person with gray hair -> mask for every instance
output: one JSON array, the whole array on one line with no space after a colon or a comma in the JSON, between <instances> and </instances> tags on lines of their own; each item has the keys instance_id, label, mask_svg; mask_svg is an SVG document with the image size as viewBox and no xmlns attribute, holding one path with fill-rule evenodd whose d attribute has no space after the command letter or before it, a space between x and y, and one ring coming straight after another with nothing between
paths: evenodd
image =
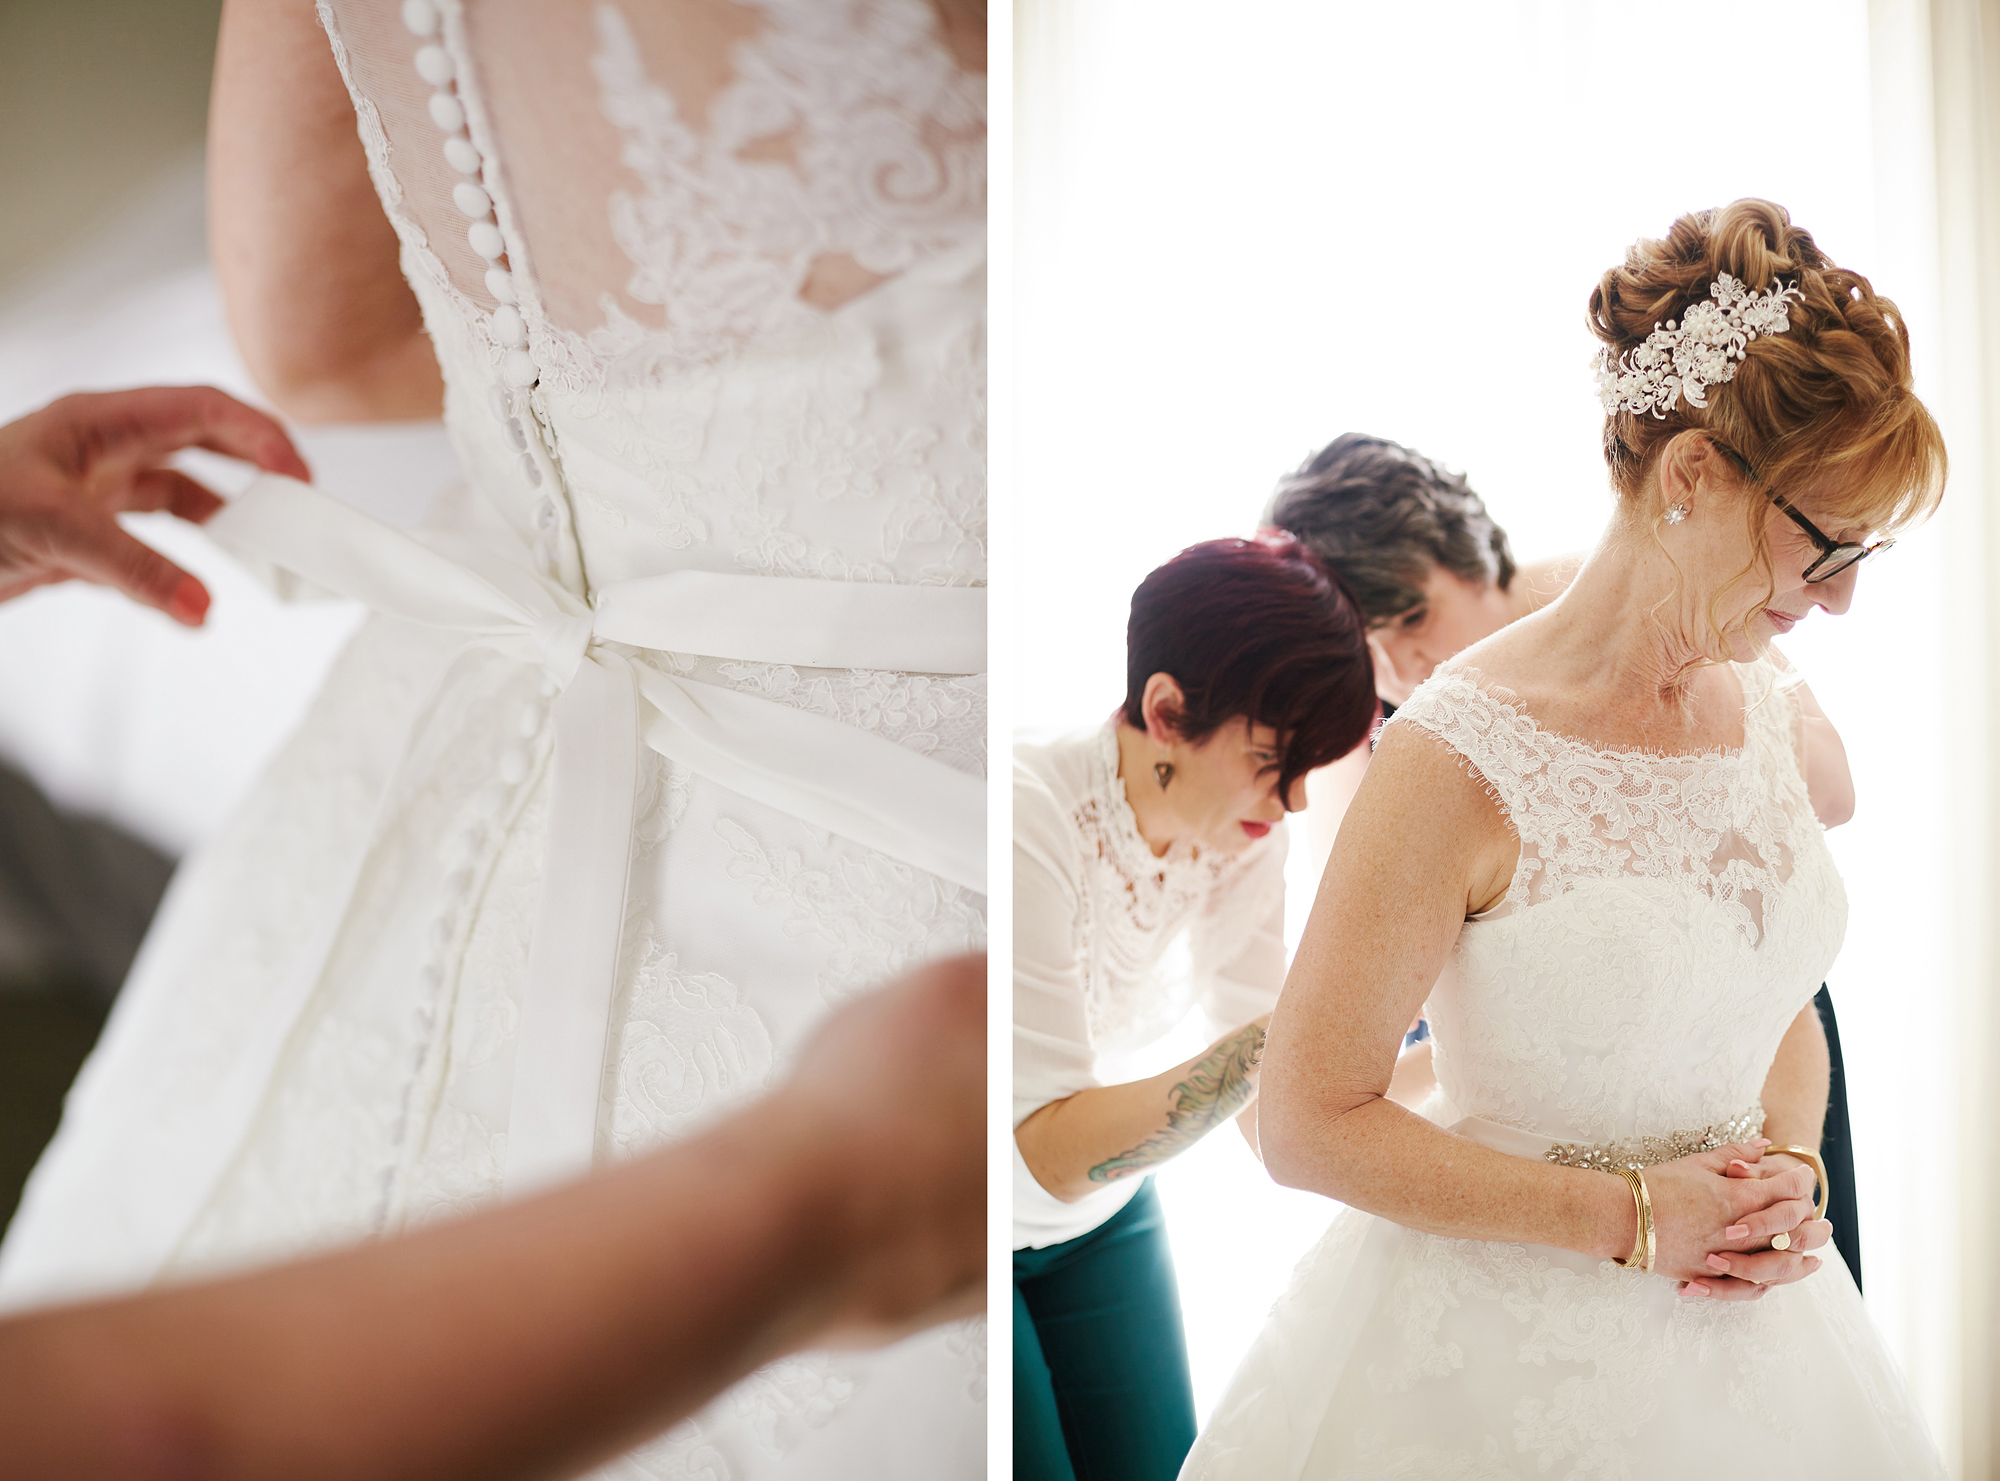
<instances>
[{"instance_id":1,"label":"person with gray hair","mask_svg":"<svg viewBox=\"0 0 2000 1481\"><path fill-rule=\"evenodd\" d=\"M1350 432L1334 439L1280 480L1264 511L1263 524L1287 531L1313 550L1346 584L1363 612L1386 718L1439 664L1552 600L1565 589L1581 561L1577 554L1519 565L1506 535L1463 474L1455 473L1422 453L1382 437ZM1833 1006L1824 984L1814 999L1827 1039L1831 1081L1821 1151L1832 1181L1834 1243L1860 1287L1861 1260L1844 1067ZM1343 815L1368 764L1369 747L1308 776L1308 841L1315 862L1324 866ZM1840 736L1806 692L1807 768L1816 796L1831 798L1828 827L1852 816L1853 789Z\"/></svg>"},{"instance_id":2,"label":"person with gray hair","mask_svg":"<svg viewBox=\"0 0 2000 1481\"><path fill-rule=\"evenodd\" d=\"M1466 480L1413 449L1364 433L1339 436L1278 483L1262 522L1292 532L1342 576L1365 615L1377 661L1378 687L1389 704L1399 703L1439 662L1547 601L1561 590L1576 562L1573 556L1519 568L1505 535Z\"/></svg>"}]
</instances>

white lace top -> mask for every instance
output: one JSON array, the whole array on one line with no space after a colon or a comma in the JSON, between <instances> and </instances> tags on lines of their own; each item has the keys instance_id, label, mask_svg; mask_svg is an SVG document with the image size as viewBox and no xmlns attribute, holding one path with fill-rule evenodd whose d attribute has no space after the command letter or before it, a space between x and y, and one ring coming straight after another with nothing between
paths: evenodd
<instances>
[{"instance_id":1,"label":"white lace top","mask_svg":"<svg viewBox=\"0 0 2000 1481\"><path fill-rule=\"evenodd\" d=\"M1806 790L1800 757L1801 707L1771 664L1761 661L1735 666L1745 697L1742 749L1679 757L1602 750L1544 729L1523 708L1468 667L1446 667L1419 689L1390 723L1421 727L1463 757L1490 788L1521 842L1520 860L1503 903L1465 926L1456 947L1456 968L1428 1003L1439 1083L1456 1111L1567 1141L1599 1143L1709 1126L1753 1105L1783 1033L1809 1000L1841 945L1847 901Z\"/></svg>"},{"instance_id":2,"label":"white lace top","mask_svg":"<svg viewBox=\"0 0 2000 1481\"><path fill-rule=\"evenodd\" d=\"M1014 1125L1043 1105L1100 1084L1097 1057L1140 1048L1164 1036L1198 1005L1219 1033L1271 1011L1287 968L1283 932L1285 830L1281 827L1236 855L1181 845L1157 858L1140 835L1119 775L1115 720L1096 731L1042 744L1016 743L1014 754ZM1059 1202L1036 1182L1015 1150L1015 1247L1041 1247L1078 1237L1109 1219L1136 1193L1142 1179L1121 1180L1075 1203ZM1162 970L1170 947L1185 932L1191 969L1183 974Z\"/></svg>"}]
</instances>

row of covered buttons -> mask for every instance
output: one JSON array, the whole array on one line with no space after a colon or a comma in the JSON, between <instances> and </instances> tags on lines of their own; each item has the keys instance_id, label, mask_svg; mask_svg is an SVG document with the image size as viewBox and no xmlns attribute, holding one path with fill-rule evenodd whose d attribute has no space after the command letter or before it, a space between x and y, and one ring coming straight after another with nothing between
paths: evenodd
<instances>
[{"instance_id":1,"label":"row of covered buttons","mask_svg":"<svg viewBox=\"0 0 2000 1481\"><path fill-rule=\"evenodd\" d=\"M527 348L526 330L512 273L505 264L505 242L495 220L493 198L483 184L487 163L467 133L465 108L455 89L457 67L449 51L437 40L443 20L434 0L405 0L402 13L405 26L425 43L415 55L417 73L436 89L429 101L430 118L446 135L443 149L447 162L464 178L453 190L454 205L471 221L466 237L473 250L489 264L484 281L498 304L491 317L493 334L505 351L501 378L517 392L536 385L540 374ZM545 478L530 446L528 433L509 396L496 385L490 392L489 405L516 452L520 474L531 488L540 488ZM535 507L536 558L545 571L555 566L554 536L561 519L553 500L545 495Z\"/></svg>"},{"instance_id":2,"label":"row of covered buttons","mask_svg":"<svg viewBox=\"0 0 2000 1481\"><path fill-rule=\"evenodd\" d=\"M484 281L498 305L492 316L493 334L506 351L502 374L509 385L522 389L536 383L539 371L527 349L526 327L518 306L518 295L509 267L503 263L507 248L493 215L493 200L483 184L485 160L466 132L466 111L455 90L456 65L449 51L435 39L441 28L441 17L435 0L405 0L402 13L406 28L427 43L415 54L417 73L436 89L428 103L431 119L445 133L444 154L451 167L465 178L453 189L453 203L471 222L467 230L467 243L488 265Z\"/></svg>"},{"instance_id":3,"label":"row of covered buttons","mask_svg":"<svg viewBox=\"0 0 2000 1481\"><path fill-rule=\"evenodd\" d=\"M445 876L427 939L424 962L419 972L414 1062L392 1138L399 1145L407 1132L412 1101L441 1020L454 958L470 925L471 908L497 855L495 834L505 835L516 792L532 770L534 742L544 729L557 686L544 679L538 696L524 703L518 720L518 738L505 745L497 762L498 776L470 798L465 825L449 844L444 862ZM385 1228L396 1181L393 1167L384 1171L382 1194L374 1227Z\"/></svg>"},{"instance_id":4,"label":"row of covered buttons","mask_svg":"<svg viewBox=\"0 0 2000 1481\"><path fill-rule=\"evenodd\" d=\"M514 791L527 778L533 759L530 747L545 725L556 685L544 679L539 697L525 702L519 715L518 738L507 743L498 760L498 778L488 783L470 801L470 818L447 852L443 897L427 942L430 959L420 973L423 987L434 991L442 987L449 958L489 849L489 830L502 826Z\"/></svg>"}]
</instances>

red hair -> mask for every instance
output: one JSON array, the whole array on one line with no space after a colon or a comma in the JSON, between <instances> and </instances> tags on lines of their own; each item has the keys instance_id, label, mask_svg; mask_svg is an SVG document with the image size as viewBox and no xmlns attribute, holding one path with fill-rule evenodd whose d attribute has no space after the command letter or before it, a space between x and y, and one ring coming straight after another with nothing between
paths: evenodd
<instances>
[{"instance_id":1,"label":"red hair","mask_svg":"<svg viewBox=\"0 0 2000 1481\"><path fill-rule=\"evenodd\" d=\"M1193 545L1152 572L1134 592L1128 626L1127 692L1122 715L1132 727L1144 729L1143 693L1154 673L1168 673L1181 689L1185 704L1166 719L1183 739L1197 745L1238 715L1278 731L1282 752L1278 795L1285 797L1298 776L1345 755L1363 741L1380 712L1361 611L1344 586L1306 545L1282 532L1268 531L1253 539L1224 539Z\"/></svg>"}]
</instances>

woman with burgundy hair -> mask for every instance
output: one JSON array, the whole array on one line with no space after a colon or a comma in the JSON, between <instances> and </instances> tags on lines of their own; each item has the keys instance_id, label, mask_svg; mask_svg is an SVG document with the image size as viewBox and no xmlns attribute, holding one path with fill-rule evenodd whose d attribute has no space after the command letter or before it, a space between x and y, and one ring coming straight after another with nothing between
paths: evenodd
<instances>
[{"instance_id":1,"label":"woman with burgundy hair","mask_svg":"<svg viewBox=\"0 0 2000 1481\"><path fill-rule=\"evenodd\" d=\"M1234 1116L1255 1147L1254 1100L1265 1026L1283 980L1284 814L1304 806L1304 775L1360 745L1378 712L1361 613L1314 554L1287 535L1196 544L1156 570L1135 591L1128 630L1127 690L1121 707L1096 731L1014 749L1015 1030L1015 1475L1020 1478L1173 1478L1196 1433L1178 1304L1164 1231L1148 1173ZM1148 1080L1105 1085L1096 1073L1099 1055L1130 1052L1162 1038L1196 1005L1223 1034L1202 1054ZM1177 986L1159 968L1169 945L1185 932L1193 971Z\"/></svg>"}]
</instances>

